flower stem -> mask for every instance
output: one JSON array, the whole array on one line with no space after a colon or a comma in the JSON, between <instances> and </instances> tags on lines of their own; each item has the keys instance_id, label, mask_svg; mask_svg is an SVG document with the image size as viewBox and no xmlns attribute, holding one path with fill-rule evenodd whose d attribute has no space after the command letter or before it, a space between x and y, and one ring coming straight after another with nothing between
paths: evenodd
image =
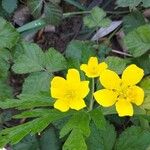
<instances>
[{"instance_id":1,"label":"flower stem","mask_svg":"<svg viewBox=\"0 0 150 150\"><path fill-rule=\"evenodd\" d=\"M91 111L93 109L94 101L93 96L95 83L94 82L94 78L92 78L91 81L91 94L89 107L89 111Z\"/></svg>"}]
</instances>

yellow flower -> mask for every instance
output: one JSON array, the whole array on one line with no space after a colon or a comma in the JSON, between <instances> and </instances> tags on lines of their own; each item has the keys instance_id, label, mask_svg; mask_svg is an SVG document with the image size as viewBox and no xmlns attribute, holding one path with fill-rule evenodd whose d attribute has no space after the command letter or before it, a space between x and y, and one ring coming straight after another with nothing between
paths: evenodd
<instances>
[{"instance_id":1,"label":"yellow flower","mask_svg":"<svg viewBox=\"0 0 150 150\"><path fill-rule=\"evenodd\" d=\"M133 108L132 103L137 105L138 106L142 104L144 99L144 93L143 89L135 85L138 83L139 83L144 75L144 73L143 69L140 68L133 64L132 64L125 69L122 75L122 76L121 80L118 75L114 72L110 70L107 70L102 73L100 77L100 80L101 84L106 88L95 92L94 95L95 98L98 103L104 107L108 107L113 105L114 104L115 104L117 112L118 112L119 116L133 116Z\"/></svg>"},{"instance_id":2,"label":"yellow flower","mask_svg":"<svg viewBox=\"0 0 150 150\"><path fill-rule=\"evenodd\" d=\"M69 109L69 108L77 110L79 110L85 107L86 107L86 105L83 99L85 97L86 97L89 92L89 86L88 88L89 82L90 81L80 81L80 76L78 70L74 69L69 69L67 75L66 79L57 76L53 78L53 79L51 82L51 96L56 99L56 102L54 104L54 108L55 108L63 112L68 111Z\"/></svg>"},{"instance_id":3,"label":"yellow flower","mask_svg":"<svg viewBox=\"0 0 150 150\"><path fill-rule=\"evenodd\" d=\"M108 65L104 62L98 64L98 60L97 57L90 57L89 62L88 60L88 64L82 64L80 67L80 69L86 73L86 77L87 76L90 78L99 77L102 72L107 69Z\"/></svg>"}]
</instances>

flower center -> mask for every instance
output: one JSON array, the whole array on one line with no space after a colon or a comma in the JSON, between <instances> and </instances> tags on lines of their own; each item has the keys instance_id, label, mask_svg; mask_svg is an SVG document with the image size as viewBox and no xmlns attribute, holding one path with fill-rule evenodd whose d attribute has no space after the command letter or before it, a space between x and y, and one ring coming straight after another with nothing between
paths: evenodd
<instances>
[{"instance_id":1,"label":"flower center","mask_svg":"<svg viewBox=\"0 0 150 150\"><path fill-rule=\"evenodd\" d=\"M92 75L93 73L93 75L97 74L97 67L93 66L90 71Z\"/></svg>"},{"instance_id":2,"label":"flower center","mask_svg":"<svg viewBox=\"0 0 150 150\"><path fill-rule=\"evenodd\" d=\"M76 91L74 90L67 90L65 94L65 97L68 99L74 99L76 96Z\"/></svg>"},{"instance_id":3,"label":"flower center","mask_svg":"<svg viewBox=\"0 0 150 150\"><path fill-rule=\"evenodd\" d=\"M133 89L132 91L132 87L128 86L125 86L121 84L120 86L120 90L119 88L116 92L118 92L118 98L117 96L118 100L121 99L125 99L129 101L135 100L133 99L136 97L136 93Z\"/></svg>"}]
</instances>

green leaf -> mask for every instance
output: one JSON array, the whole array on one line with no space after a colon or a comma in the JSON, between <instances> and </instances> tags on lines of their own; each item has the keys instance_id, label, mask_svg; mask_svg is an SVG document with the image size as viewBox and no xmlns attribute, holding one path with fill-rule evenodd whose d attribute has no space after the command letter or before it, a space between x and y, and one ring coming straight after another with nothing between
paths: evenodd
<instances>
[{"instance_id":1,"label":"green leaf","mask_svg":"<svg viewBox=\"0 0 150 150\"><path fill-rule=\"evenodd\" d=\"M76 150L81 149L86 150L87 148L85 143L85 139L84 138L89 136L90 134L90 130L89 126L90 120L89 114L83 111L84 112L78 112L72 116L69 120L63 127L60 132L60 137L64 137L66 135L71 132L71 133L65 143L63 147L63 150L70 150L74 149Z\"/></svg>"},{"instance_id":2,"label":"green leaf","mask_svg":"<svg viewBox=\"0 0 150 150\"><path fill-rule=\"evenodd\" d=\"M122 133L119 137L119 139L117 141L115 148L115 150L144 150L148 149L148 148L150 145L150 140L149 142L150 136L150 132L139 127L131 126L133 127L128 128L123 132Z\"/></svg>"},{"instance_id":3,"label":"green leaf","mask_svg":"<svg viewBox=\"0 0 150 150\"><path fill-rule=\"evenodd\" d=\"M61 149L60 145L59 138L54 127L50 127L49 129L44 132L41 136L40 141L40 146L41 150L60 150Z\"/></svg>"},{"instance_id":4,"label":"green leaf","mask_svg":"<svg viewBox=\"0 0 150 150\"><path fill-rule=\"evenodd\" d=\"M120 7L129 7L133 8L137 6L142 3L143 7L147 7L145 8L150 7L150 1L148 0L117 0L117 5Z\"/></svg>"},{"instance_id":5,"label":"green leaf","mask_svg":"<svg viewBox=\"0 0 150 150\"><path fill-rule=\"evenodd\" d=\"M45 68L49 71L47 72L55 72L66 69L67 68L67 64L66 60L62 54L57 51L53 48L49 48L51 49L48 49L47 53L46 51L44 55L45 55L45 66L44 64Z\"/></svg>"},{"instance_id":6,"label":"green leaf","mask_svg":"<svg viewBox=\"0 0 150 150\"><path fill-rule=\"evenodd\" d=\"M146 75L150 74L150 66L149 68L150 60L150 55L146 54L145 54L141 56L133 59L132 62L143 69L144 70L144 74Z\"/></svg>"},{"instance_id":7,"label":"green leaf","mask_svg":"<svg viewBox=\"0 0 150 150\"><path fill-rule=\"evenodd\" d=\"M144 0L142 1L143 3L143 7L146 7L144 8L150 7L150 1L148 0Z\"/></svg>"},{"instance_id":8,"label":"green leaf","mask_svg":"<svg viewBox=\"0 0 150 150\"><path fill-rule=\"evenodd\" d=\"M101 109L99 108L97 108L93 110L90 112L90 115L94 123L98 129L105 129L106 123L106 121L103 114L102 113Z\"/></svg>"},{"instance_id":9,"label":"green leaf","mask_svg":"<svg viewBox=\"0 0 150 150\"><path fill-rule=\"evenodd\" d=\"M124 59L118 57L112 56L110 56L106 58L105 61L108 65L108 68L118 73L119 74L121 74L125 68L128 62L129 61L127 61Z\"/></svg>"},{"instance_id":10,"label":"green leaf","mask_svg":"<svg viewBox=\"0 0 150 150\"><path fill-rule=\"evenodd\" d=\"M65 150L87 150L87 148L84 137L83 137L82 133L79 132L78 129L75 128L71 133L69 137L64 144L62 149Z\"/></svg>"},{"instance_id":11,"label":"green leaf","mask_svg":"<svg viewBox=\"0 0 150 150\"><path fill-rule=\"evenodd\" d=\"M89 125L90 119L89 115L87 114L89 113L83 112L77 112L77 113L73 115L61 130L60 132L60 136L61 138L68 134L69 132L76 128L76 130L77 128L79 133L80 131L83 135L88 137L90 133Z\"/></svg>"},{"instance_id":12,"label":"green leaf","mask_svg":"<svg viewBox=\"0 0 150 150\"><path fill-rule=\"evenodd\" d=\"M41 16L43 4L43 0L27 0L27 5L31 13L35 18L39 18Z\"/></svg>"},{"instance_id":13,"label":"green leaf","mask_svg":"<svg viewBox=\"0 0 150 150\"><path fill-rule=\"evenodd\" d=\"M3 101L7 98L11 98L13 93L12 90L12 88L8 85L7 81L3 80L0 80L0 101Z\"/></svg>"},{"instance_id":14,"label":"green leaf","mask_svg":"<svg viewBox=\"0 0 150 150\"><path fill-rule=\"evenodd\" d=\"M140 86L143 90L144 88L144 91L146 95L150 95L150 76L149 76L145 78L140 82Z\"/></svg>"},{"instance_id":15,"label":"green leaf","mask_svg":"<svg viewBox=\"0 0 150 150\"><path fill-rule=\"evenodd\" d=\"M56 49L51 48L47 51L44 53L38 45L30 43L22 43L22 45L20 45L17 47L15 48L17 49L15 54L14 55L15 59L15 63L12 68L14 72L19 73L17 74L29 73L41 71L46 70L50 72L54 72L62 70L66 68L67 66L66 60L65 59L62 54L61 54L55 50ZM19 55L19 50L22 48L22 49Z\"/></svg>"},{"instance_id":16,"label":"green leaf","mask_svg":"<svg viewBox=\"0 0 150 150\"><path fill-rule=\"evenodd\" d=\"M102 9L98 7L94 7L91 11L90 15L84 17L84 25L90 28L99 27L106 27L110 25L111 21L109 18L106 18L106 14L103 9Z\"/></svg>"},{"instance_id":17,"label":"green leaf","mask_svg":"<svg viewBox=\"0 0 150 150\"><path fill-rule=\"evenodd\" d=\"M49 2L50 3L46 3L45 6L44 11L45 15L45 19L47 23L54 25L56 25L60 24L61 21L63 16L62 10L59 8L59 6L53 3Z\"/></svg>"},{"instance_id":18,"label":"green leaf","mask_svg":"<svg viewBox=\"0 0 150 150\"><path fill-rule=\"evenodd\" d=\"M4 10L10 14L17 8L18 0L2 0L2 6Z\"/></svg>"},{"instance_id":19,"label":"green leaf","mask_svg":"<svg viewBox=\"0 0 150 150\"><path fill-rule=\"evenodd\" d=\"M52 75L51 75L46 72L37 72L30 74L25 80L25 81L23 85L22 93L25 94L37 94L43 91L49 93L49 88L50 80L52 77Z\"/></svg>"},{"instance_id":20,"label":"green leaf","mask_svg":"<svg viewBox=\"0 0 150 150\"><path fill-rule=\"evenodd\" d=\"M37 136L33 136L29 135L27 136L21 141L17 144L13 146L12 145L13 150L40 150L39 147L38 141L36 137Z\"/></svg>"},{"instance_id":21,"label":"green leaf","mask_svg":"<svg viewBox=\"0 0 150 150\"><path fill-rule=\"evenodd\" d=\"M65 52L66 57L68 58L72 58L74 60L80 61L82 63L87 63L88 59L92 56L95 56L96 55L96 51L95 50L92 46L93 46L93 43L91 42L86 41L82 41L74 40L75 41L71 41L67 47L66 51Z\"/></svg>"},{"instance_id":22,"label":"green leaf","mask_svg":"<svg viewBox=\"0 0 150 150\"><path fill-rule=\"evenodd\" d=\"M34 120L28 122L14 127L8 128L5 129L0 132L0 147L4 147L7 143L14 144L16 144L21 140L27 135L31 133L33 135L42 131L51 123L67 116L71 114L69 113L63 113L59 111L55 110L51 110L49 109L48 113L43 114L42 117L34 119Z\"/></svg>"},{"instance_id":23,"label":"green leaf","mask_svg":"<svg viewBox=\"0 0 150 150\"><path fill-rule=\"evenodd\" d=\"M101 130L97 129L95 125L93 124L91 124L91 132L90 136L87 141L88 150L112 150L114 146L116 138L116 134L115 129L112 124L107 123L106 126L106 130Z\"/></svg>"},{"instance_id":24,"label":"green leaf","mask_svg":"<svg viewBox=\"0 0 150 150\"><path fill-rule=\"evenodd\" d=\"M1 51L0 49L0 78L4 78L2 79L6 78L7 79L9 71L10 66L10 62L9 62L11 58L11 56L10 52L6 49L2 49Z\"/></svg>"},{"instance_id":25,"label":"green leaf","mask_svg":"<svg viewBox=\"0 0 150 150\"><path fill-rule=\"evenodd\" d=\"M0 50L4 48L9 48L9 49L11 48L18 42L19 38L19 34L13 26L1 17L0 18Z\"/></svg>"},{"instance_id":26,"label":"green leaf","mask_svg":"<svg viewBox=\"0 0 150 150\"><path fill-rule=\"evenodd\" d=\"M124 40L126 47L127 45L128 50L134 57L138 57L142 55L147 52L150 48L150 25L143 25L145 26L141 26L131 32L126 35Z\"/></svg>"},{"instance_id":27,"label":"green leaf","mask_svg":"<svg viewBox=\"0 0 150 150\"><path fill-rule=\"evenodd\" d=\"M140 82L140 87L144 90L145 96L144 101L142 105L140 107L146 110L150 110L150 76L147 77L142 80L142 82Z\"/></svg>"},{"instance_id":28,"label":"green leaf","mask_svg":"<svg viewBox=\"0 0 150 150\"><path fill-rule=\"evenodd\" d=\"M123 18L123 28L126 34L127 33L128 33L132 31L136 28L145 24L146 24L145 19L142 13L138 11L133 11L135 12L132 12L128 15Z\"/></svg>"},{"instance_id":29,"label":"green leaf","mask_svg":"<svg viewBox=\"0 0 150 150\"><path fill-rule=\"evenodd\" d=\"M22 95L18 96L19 100L17 99L8 99L4 101L0 101L0 108L4 109L11 108L16 108L20 110L25 109L31 109L37 107L46 106L44 107L48 106L48 107L53 105L53 100L48 96L47 96L40 94L36 94L38 95L34 94L35 95L30 94L24 94L26 95Z\"/></svg>"},{"instance_id":30,"label":"green leaf","mask_svg":"<svg viewBox=\"0 0 150 150\"><path fill-rule=\"evenodd\" d=\"M31 44L27 43L24 43L23 46L24 46L23 53L22 55L21 53L15 61L15 63L12 68L14 72L19 74L35 72L43 70L44 54L41 49L40 49L38 45L30 43Z\"/></svg>"},{"instance_id":31,"label":"green leaf","mask_svg":"<svg viewBox=\"0 0 150 150\"><path fill-rule=\"evenodd\" d=\"M117 0L117 5L120 7L131 7L132 8L138 6L142 0Z\"/></svg>"}]
</instances>

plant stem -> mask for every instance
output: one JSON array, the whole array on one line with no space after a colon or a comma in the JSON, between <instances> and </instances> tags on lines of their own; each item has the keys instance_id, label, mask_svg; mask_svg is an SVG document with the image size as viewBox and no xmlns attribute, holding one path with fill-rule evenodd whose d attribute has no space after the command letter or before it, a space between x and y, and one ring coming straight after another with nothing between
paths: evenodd
<instances>
[{"instance_id":1,"label":"plant stem","mask_svg":"<svg viewBox=\"0 0 150 150\"><path fill-rule=\"evenodd\" d=\"M87 14L91 13L91 11L79 11L77 12L72 12L64 13L63 16L64 18L67 17L74 15L78 15Z\"/></svg>"},{"instance_id":2,"label":"plant stem","mask_svg":"<svg viewBox=\"0 0 150 150\"><path fill-rule=\"evenodd\" d=\"M94 82L94 78L92 78L91 81L91 95L89 107L89 111L91 111L93 109L94 101L93 96L95 83Z\"/></svg>"}]
</instances>

